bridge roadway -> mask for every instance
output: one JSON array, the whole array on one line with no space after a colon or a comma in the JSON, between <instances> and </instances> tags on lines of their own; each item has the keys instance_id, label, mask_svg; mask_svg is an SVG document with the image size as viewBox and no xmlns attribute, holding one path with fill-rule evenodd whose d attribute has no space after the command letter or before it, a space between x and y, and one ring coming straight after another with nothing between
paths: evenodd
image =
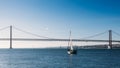
<instances>
[{"instance_id":1,"label":"bridge roadway","mask_svg":"<svg viewBox=\"0 0 120 68\"><path fill-rule=\"evenodd\" d=\"M41 39L29 38L12 38L12 41L69 41L69 39ZM96 40L84 39L72 39L72 41L79 42L109 42L109 40ZM9 38L0 38L0 41L9 41L11 39ZM112 42L120 42L120 40L112 40Z\"/></svg>"}]
</instances>

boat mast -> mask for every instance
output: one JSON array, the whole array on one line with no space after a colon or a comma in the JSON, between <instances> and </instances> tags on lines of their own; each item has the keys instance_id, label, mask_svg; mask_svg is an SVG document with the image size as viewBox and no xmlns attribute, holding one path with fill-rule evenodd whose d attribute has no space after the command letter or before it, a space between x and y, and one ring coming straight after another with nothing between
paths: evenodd
<instances>
[{"instance_id":1,"label":"boat mast","mask_svg":"<svg viewBox=\"0 0 120 68\"><path fill-rule=\"evenodd\" d=\"M69 46L70 44L70 49L73 50L72 43L71 33L71 29L70 32L70 41Z\"/></svg>"}]
</instances>

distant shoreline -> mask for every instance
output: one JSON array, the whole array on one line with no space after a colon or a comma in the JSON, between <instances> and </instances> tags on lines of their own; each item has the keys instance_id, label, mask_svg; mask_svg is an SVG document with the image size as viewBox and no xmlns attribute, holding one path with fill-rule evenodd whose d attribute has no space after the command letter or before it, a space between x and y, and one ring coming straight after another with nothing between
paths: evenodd
<instances>
[{"instance_id":1,"label":"distant shoreline","mask_svg":"<svg viewBox=\"0 0 120 68\"><path fill-rule=\"evenodd\" d=\"M104 44L106 45L92 45L80 46L74 46L78 48L76 49L108 49L107 46L108 48L108 44ZM40 48L12 48L15 49L67 49L67 46L62 46L64 47L52 47ZM120 44L113 44L112 47L114 49L120 49ZM8 48L0 48L1 49L10 49Z\"/></svg>"}]
</instances>

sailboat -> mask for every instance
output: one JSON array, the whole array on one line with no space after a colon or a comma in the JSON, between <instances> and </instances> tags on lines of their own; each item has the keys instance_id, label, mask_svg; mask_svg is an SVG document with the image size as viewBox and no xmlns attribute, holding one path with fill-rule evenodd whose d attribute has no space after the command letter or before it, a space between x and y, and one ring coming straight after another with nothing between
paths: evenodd
<instances>
[{"instance_id":1,"label":"sailboat","mask_svg":"<svg viewBox=\"0 0 120 68\"><path fill-rule=\"evenodd\" d=\"M67 51L69 55L76 54L77 54L77 50L73 48L71 36L71 32L70 30L70 35L68 45L68 50Z\"/></svg>"}]
</instances>

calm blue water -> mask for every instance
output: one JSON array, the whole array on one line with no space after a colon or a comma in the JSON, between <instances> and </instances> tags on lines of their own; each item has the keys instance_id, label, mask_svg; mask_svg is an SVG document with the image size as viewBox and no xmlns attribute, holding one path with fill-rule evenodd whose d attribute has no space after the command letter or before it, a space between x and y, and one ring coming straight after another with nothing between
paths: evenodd
<instances>
[{"instance_id":1,"label":"calm blue water","mask_svg":"<svg viewBox=\"0 0 120 68\"><path fill-rule=\"evenodd\" d=\"M66 53L68 52L64 49L11 49L13 50L7 49L0 49L0 68L120 68L120 50L99 50L91 49L93 50L88 49L84 50L78 50L78 53L79 54L70 56Z\"/></svg>"}]
</instances>

